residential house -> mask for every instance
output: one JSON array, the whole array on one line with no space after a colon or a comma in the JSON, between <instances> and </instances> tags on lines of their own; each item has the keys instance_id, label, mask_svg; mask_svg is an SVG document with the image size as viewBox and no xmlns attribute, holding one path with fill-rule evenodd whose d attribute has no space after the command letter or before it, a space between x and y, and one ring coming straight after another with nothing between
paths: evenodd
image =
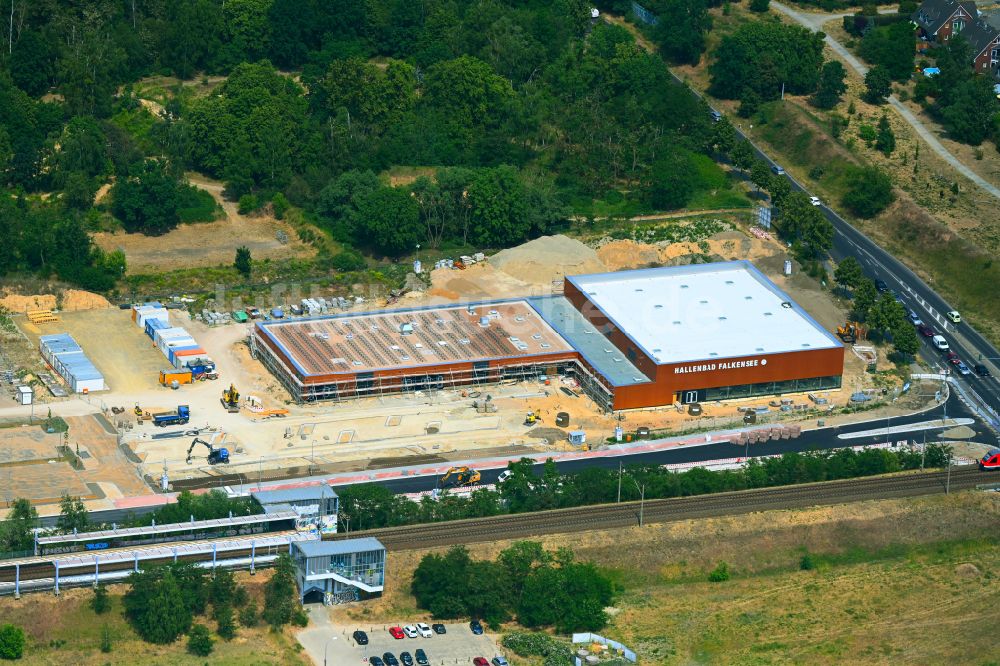
<instances>
[{"instance_id":1,"label":"residential house","mask_svg":"<svg viewBox=\"0 0 1000 666\"><path fill-rule=\"evenodd\" d=\"M970 44L972 53L972 65L977 72L997 75L1000 70L1000 12L979 12L974 2L959 2L955 0L925 0L910 18L918 27L918 35L922 40L943 43L947 42L958 34Z\"/></svg>"}]
</instances>

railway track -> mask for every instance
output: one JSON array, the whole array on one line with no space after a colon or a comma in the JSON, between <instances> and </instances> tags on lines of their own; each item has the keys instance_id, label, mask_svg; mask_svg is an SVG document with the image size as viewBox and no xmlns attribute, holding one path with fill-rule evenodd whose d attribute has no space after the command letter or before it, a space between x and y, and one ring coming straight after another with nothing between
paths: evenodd
<instances>
[{"instance_id":1,"label":"railway track","mask_svg":"<svg viewBox=\"0 0 1000 666\"><path fill-rule=\"evenodd\" d=\"M490 541L550 534L575 532L639 525L641 510L643 523L658 523L717 516L745 514L760 511L836 504L873 499L919 496L946 492L947 474L944 470L885 477L872 477L678 498L649 500L641 507L637 501L436 523L368 530L336 535L335 539L369 536L376 537L390 550L402 550ZM950 486L952 490L968 489L996 478L973 468L951 471Z\"/></svg>"}]
</instances>

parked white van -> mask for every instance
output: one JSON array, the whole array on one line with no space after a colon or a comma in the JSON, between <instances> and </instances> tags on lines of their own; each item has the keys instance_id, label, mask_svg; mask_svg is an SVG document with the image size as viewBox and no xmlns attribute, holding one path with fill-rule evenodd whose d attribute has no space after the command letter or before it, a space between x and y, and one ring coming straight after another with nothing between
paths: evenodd
<instances>
[{"instance_id":1,"label":"parked white van","mask_svg":"<svg viewBox=\"0 0 1000 666\"><path fill-rule=\"evenodd\" d=\"M947 341L943 336L939 335L932 336L932 344L938 351L945 352L949 351L950 347Z\"/></svg>"}]
</instances>

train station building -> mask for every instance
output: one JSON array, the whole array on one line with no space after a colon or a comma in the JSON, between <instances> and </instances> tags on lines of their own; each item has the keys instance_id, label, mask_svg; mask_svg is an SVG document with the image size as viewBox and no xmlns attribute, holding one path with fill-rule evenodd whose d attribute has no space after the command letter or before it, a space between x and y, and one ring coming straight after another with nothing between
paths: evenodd
<instances>
[{"instance_id":1,"label":"train station building","mask_svg":"<svg viewBox=\"0 0 1000 666\"><path fill-rule=\"evenodd\" d=\"M292 559L295 565L301 603L311 600L321 601L326 605L349 602L380 595L384 586L386 549L376 538L366 538L331 541L308 541L296 542L292 547Z\"/></svg>"},{"instance_id":2,"label":"train station building","mask_svg":"<svg viewBox=\"0 0 1000 666\"><path fill-rule=\"evenodd\" d=\"M251 338L252 350L298 401L340 400L398 392L434 390L556 374L572 374L584 391L605 411L836 389L841 385L844 351L841 341L824 329L749 261L735 261L566 277L563 294L255 323Z\"/></svg>"}]
</instances>

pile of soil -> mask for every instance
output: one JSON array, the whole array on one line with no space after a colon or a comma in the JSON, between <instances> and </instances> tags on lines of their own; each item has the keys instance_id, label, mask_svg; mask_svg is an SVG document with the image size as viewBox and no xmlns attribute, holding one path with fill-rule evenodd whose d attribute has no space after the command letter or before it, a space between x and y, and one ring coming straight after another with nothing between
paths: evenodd
<instances>
[{"instance_id":1,"label":"pile of soil","mask_svg":"<svg viewBox=\"0 0 1000 666\"><path fill-rule=\"evenodd\" d=\"M541 237L516 247L504 250L490 257L490 265L522 281L539 285L545 285L569 275L577 275L607 271L607 267L599 258L596 251L577 240L561 235Z\"/></svg>"},{"instance_id":2,"label":"pile of soil","mask_svg":"<svg viewBox=\"0 0 1000 666\"><path fill-rule=\"evenodd\" d=\"M61 309L65 311L71 311L112 308L112 304L103 296L89 292L81 290L68 289L63 293L61 305Z\"/></svg>"},{"instance_id":3,"label":"pile of soil","mask_svg":"<svg viewBox=\"0 0 1000 666\"><path fill-rule=\"evenodd\" d=\"M12 312L23 313L29 310L51 310L56 308L56 299L55 295L32 295L4 294L0 301L0 306Z\"/></svg>"},{"instance_id":4,"label":"pile of soil","mask_svg":"<svg viewBox=\"0 0 1000 666\"><path fill-rule=\"evenodd\" d=\"M630 240L617 240L606 243L597 250L597 256L609 269L614 271L649 266L660 262L659 252L656 247L648 244L640 243Z\"/></svg>"}]
</instances>

